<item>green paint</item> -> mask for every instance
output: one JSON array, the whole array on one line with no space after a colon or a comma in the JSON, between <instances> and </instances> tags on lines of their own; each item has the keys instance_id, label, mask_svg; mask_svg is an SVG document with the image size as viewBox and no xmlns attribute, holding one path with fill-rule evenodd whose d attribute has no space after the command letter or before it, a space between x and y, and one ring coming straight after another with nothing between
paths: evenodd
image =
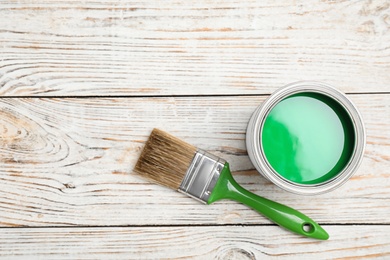
<instances>
[{"instance_id":1,"label":"green paint","mask_svg":"<svg viewBox=\"0 0 390 260\"><path fill-rule=\"evenodd\" d=\"M342 106L334 100L322 94L312 93L307 92L293 95L281 101L271 110L264 123L261 140L262 145L267 159L273 169L286 179L299 184L318 184L331 179L339 173L348 163L353 153L355 136L352 121Z\"/></svg>"}]
</instances>

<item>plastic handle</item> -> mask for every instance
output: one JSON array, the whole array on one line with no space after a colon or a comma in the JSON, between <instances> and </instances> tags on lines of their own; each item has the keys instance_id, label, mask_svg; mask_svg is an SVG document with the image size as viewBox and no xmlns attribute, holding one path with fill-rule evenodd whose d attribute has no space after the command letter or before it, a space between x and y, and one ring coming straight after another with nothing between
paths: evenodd
<instances>
[{"instance_id":1,"label":"plastic handle","mask_svg":"<svg viewBox=\"0 0 390 260\"><path fill-rule=\"evenodd\" d=\"M228 163L226 163L216 184L209 198L208 203L209 204L222 199L229 199L237 201L250 207L269 219L280 226L298 234L315 239L327 240L329 237L328 233L317 223L302 213L289 207L256 195L242 188L233 178L230 171Z\"/></svg>"}]
</instances>

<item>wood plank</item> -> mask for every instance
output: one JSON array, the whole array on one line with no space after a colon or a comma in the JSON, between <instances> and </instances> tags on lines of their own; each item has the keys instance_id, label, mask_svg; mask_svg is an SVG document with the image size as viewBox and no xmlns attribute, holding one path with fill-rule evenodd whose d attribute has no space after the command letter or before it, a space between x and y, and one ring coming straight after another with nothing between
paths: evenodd
<instances>
[{"instance_id":1,"label":"wood plank","mask_svg":"<svg viewBox=\"0 0 390 260\"><path fill-rule=\"evenodd\" d=\"M0 257L8 259L44 258L57 259L177 259L181 258L210 259L261 259L273 257L280 259L359 259L376 258L385 259L390 256L390 241L388 237L390 226L377 226L325 226L331 235L330 241L319 241L296 236L274 226L227 226L205 227L128 227L82 228L3 228L0 233Z\"/></svg>"},{"instance_id":2,"label":"wood plank","mask_svg":"<svg viewBox=\"0 0 390 260\"><path fill-rule=\"evenodd\" d=\"M13 96L48 95L52 96L87 95L160 95L259 94L269 93L286 84L300 80L319 80L333 84L345 92L389 92L390 72L390 41L389 4L388 0L364 1L318 1L308 4L304 2L246 1L198 1L180 0L162 4L158 1L120 1L115 3L108 1L8 1L4 0L0 6L0 96Z\"/></svg>"},{"instance_id":3,"label":"wood plank","mask_svg":"<svg viewBox=\"0 0 390 260\"><path fill-rule=\"evenodd\" d=\"M124 225L217 224L231 223L236 224L258 224L270 222L251 210L232 202L221 202L214 205L205 206L181 194L159 186L148 183L131 172L152 127L159 127L195 145L224 158L230 162L237 181L253 192L296 208L322 223L389 223L390 203L389 191L390 187L390 131L390 95L350 95L362 112L367 128L367 146L364 160L357 173L346 185L331 193L312 197L304 197L284 192L267 181L254 171L246 153L244 140L246 125L252 112L265 98L261 96L235 97L125 98L41 98L0 98L0 213L0 226Z\"/></svg>"}]
</instances>

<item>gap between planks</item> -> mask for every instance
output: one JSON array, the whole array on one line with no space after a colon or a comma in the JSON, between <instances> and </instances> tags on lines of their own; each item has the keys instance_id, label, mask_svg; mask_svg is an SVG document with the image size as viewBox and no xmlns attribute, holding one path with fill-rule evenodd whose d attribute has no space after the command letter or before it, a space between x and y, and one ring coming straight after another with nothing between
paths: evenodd
<instances>
[{"instance_id":1,"label":"gap between planks","mask_svg":"<svg viewBox=\"0 0 390 260\"><path fill-rule=\"evenodd\" d=\"M208 97L212 98L217 97L260 97L266 97L272 94L272 93L267 94L263 94L259 93L260 94L205 94L185 95L187 94L179 95L58 95L50 96L52 95L24 96L0 96L0 99L12 99L35 98L39 99L44 98L50 99L61 98L67 99L68 98L81 99L85 99L92 98L90 99L109 98L167 98L187 98L191 97L196 98L203 98ZM390 91L387 92L383 91L381 92L367 92L363 93L353 92L348 92L344 94L348 95L385 95L390 94Z\"/></svg>"},{"instance_id":2,"label":"gap between planks","mask_svg":"<svg viewBox=\"0 0 390 260\"><path fill-rule=\"evenodd\" d=\"M16 226L10 227L4 226L0 226L0 230L15 229L75 229L80 228L84 229L89 228L184 228L189 227L193 228L200 227L198 228L207 227L273 227L271 226L277 227L278 225L273 223L267 224L240 224L234 223L230 224L229 223L225 224L171 224L163 225L165 224L151 225L85 225L63 226L54 225L50 226ZM372 227L381 226L390 226L390 224L384 223L355 223L317 223L324 227L340 226L344 227L359 226L374 226Z\"/></svg>"}]
</instances>

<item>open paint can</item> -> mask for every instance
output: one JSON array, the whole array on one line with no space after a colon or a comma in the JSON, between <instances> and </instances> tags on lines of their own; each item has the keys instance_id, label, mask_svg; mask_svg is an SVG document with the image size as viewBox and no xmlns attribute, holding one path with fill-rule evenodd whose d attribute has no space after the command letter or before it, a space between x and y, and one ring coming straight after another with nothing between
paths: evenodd
<instances>
[{"instance_id":1,"label":"open paint can","mask_svg":"<svg viewBox=\"0 0 390 260\"><path fill-rule=\"evenodd\" d=\"M352 102L341 92L329 85L317 82L298 82L286 86L273 93L264 103L255 110L248 124L246 138L246 143L249 157L257 170L264 176L282 189L298 194L307 195L321 194L335 189L347 181L357 169L362 159L365 145L365 131L361 116Z\"/></svg>"}]
</instances>

